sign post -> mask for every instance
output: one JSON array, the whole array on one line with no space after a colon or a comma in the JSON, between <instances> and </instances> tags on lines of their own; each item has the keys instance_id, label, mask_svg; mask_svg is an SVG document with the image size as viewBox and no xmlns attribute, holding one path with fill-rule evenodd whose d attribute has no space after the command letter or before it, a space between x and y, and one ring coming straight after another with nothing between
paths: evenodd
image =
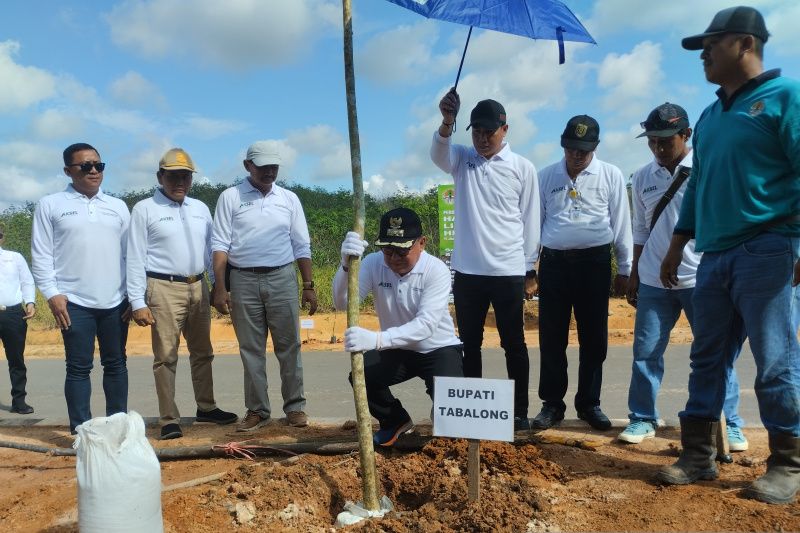
<instances>
[{"instance_id":1,"label":"sign post","mask_svg":"<svg viewBox=\"0 0 800 533\"><path fill-rule=\"evenodd\" d=\"M433 435L443 437L464 438L468 439L468 497L470 501L477 501L480 496L480 440L493 440L513 442L514 438L513 425L513 406L514 380L443 377L436 376L434 380L434 402Z\"/></svg>"}]
</instances>

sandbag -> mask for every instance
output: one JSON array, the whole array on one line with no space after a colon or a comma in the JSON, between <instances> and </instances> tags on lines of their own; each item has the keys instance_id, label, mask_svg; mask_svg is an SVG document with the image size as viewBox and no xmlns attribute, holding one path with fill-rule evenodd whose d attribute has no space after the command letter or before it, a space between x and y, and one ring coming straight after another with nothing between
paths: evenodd
<instances>
[{"instance_id":1,"label":"sandbag","mask_svg":"<svg viewBox=\"0 0 800 533\"><path fill-rule=\"evenodd\" d=\"M163 532L161 505L161 488L160 465L153 449L145 435L144 421L137 412L118 413L108 417L97 417L76 427L77 437L73 445L77 453L78 511L79 530L83 533L104 532L126 532L159 533Z\"/></svg>"}]
</instances>

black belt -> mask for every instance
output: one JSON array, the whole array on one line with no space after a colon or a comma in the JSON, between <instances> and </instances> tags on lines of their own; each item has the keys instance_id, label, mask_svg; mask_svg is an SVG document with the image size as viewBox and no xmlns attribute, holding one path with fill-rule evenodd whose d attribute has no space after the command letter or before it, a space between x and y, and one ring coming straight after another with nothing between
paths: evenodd
<instances>
[{"instance_id":1,"label":"black belt","mask_svg":"<svg viewBox=\"0 0 800 533\"><path fill-rule=\"evenodd\" d=\"M186 276L182 276L159 273L147 271L146 276L151 278L169 281L174 282L186 283L191 284L201 280L203 277L203 273L196 275Z\"/></svg>"},{"instance_id":2,"label":"black belt","mask_svg":"<svg viewBox=\"0 0 800 533\"><path fill-rule=\"evenodd\" d=\"M8 306L0 305L0 312L7 311L11 311L22 310L22 305L20 304L16 304L14 305Z\"/></svg>"},{"instance_id":3,"label":"black belt","mask_svg":"<svg viewBox=\"0 0 800 533\"><path fill-rule=\"evenodd\" d=\"M553 249L542 246L542 255L550 255L558 257L565 257L569 258L576 257L582 257L596 255L602 252L606 252L610 251L610 244L611 243L587 248L562 250Z\"/></svg>"},{"instance_id":4,"label":"black belt","mask_svg":"<svg viewBox=\"0 0 800 533\"><path fill-rule=\"evenodd\" d=\"M229 264L231 269L245 272L258 273L269 273L277 270L283 268L292 263L288 263L283 265L277 266L266 266L244 267L239 267Z\"/></svg>"}]
</instances>

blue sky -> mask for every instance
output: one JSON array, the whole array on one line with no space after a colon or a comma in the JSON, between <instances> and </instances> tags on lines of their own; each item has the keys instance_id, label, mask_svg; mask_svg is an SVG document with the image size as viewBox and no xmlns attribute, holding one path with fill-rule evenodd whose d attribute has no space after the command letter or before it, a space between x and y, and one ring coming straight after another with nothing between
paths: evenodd
<instances>
[{"instance_id":1,"label":"blue sky","mask_svg":"<svg viewBox=\"0 0 800 533\"><path fill-rule=\"evenodd\" d=\"M330 189L351 188L342 52L341 3L336 0L82 0L4 0L0 30L0 210L62 189L68 179L62 174L61 150L75 141L95 144L107 164L104 189L114 192L152 187L158 160L164 151L178 145L189 151L198 166L197 180L228 183L244 175L241 163L248 143L269 138L280 142L285 156L280 177L293 182ZM648 111L666 100L684 105L693 121L713 98L715 88L704 80L698 52L682 51L679 38L704 31L716 11L733 4L723 1L566 0L599 44L567 43L567 63L559 66L556 43L475 30L459 85L463 105L455 140L469 143L465 128L470 110L481 98L494 98L506 105L511 146L540 168L560 160L559 136L568 118L587 113L599 119L602 135L597 157L618 165L626 175L651 159L644 140L635 138ZM438 99L453 83L468 28L444 22L430 21L383 0L353 0L355 61L363 175L368 192L382 196L402 188L415 192L449 180L428 159L429 140L439 121ZM796 0L762 0L750 2L762 11L772 36L766 46L765 68L782 67L784 75L800 78L800 41L795 38L800 5Z\"/></svg>"}]
</instances>

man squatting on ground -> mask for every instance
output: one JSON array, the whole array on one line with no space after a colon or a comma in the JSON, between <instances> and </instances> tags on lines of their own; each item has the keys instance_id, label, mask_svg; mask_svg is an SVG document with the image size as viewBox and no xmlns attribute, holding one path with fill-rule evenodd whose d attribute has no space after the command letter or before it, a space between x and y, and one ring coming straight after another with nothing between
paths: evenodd
<instances>
[{"instance_id":1,"label":"man squatting on ground","mask_svg":"<svg viewBox=\"0 0 800 533\"><path fill-rule=\"evenodd\" d=\"M690 241L684 249L681 263L678 268L679 283L674 287L664 288L659 280L660 264L667 251L679 213L692 163L692 151L689 144L692 132L686 111L678 104L664 103L651 111L641 126L646 130L637 137L645 137L655 159L634 172L632 179L633 233L633 263L626 297L629 304L636 308L634 333L632 373L628 394L629 424L618 437L622 442L635 443L654 436L659 416L656 407L656 399L664 373L664 354L672 330L683 309L691 327L694 323L692 299L696 270L702 255L694 251L694 242ZM741 430L743 422L738 413L739 397L739 384L734 367L727 382L723 411L727 419L727 436L731 451L747 451L748 443ZM744 339L729 344L730 349L738 352Z\"/></svg>"},{"instance_id":2,"label":"man squatting on ground","mask_svg":"<svg viewBox=\"0 0 800 533\"><path fill-rule=\"evenodd\" d=\"M24 415L34 413L33 407L26 403L27 369L24 362L24 352L26 341L27 321L36 314L34 280L23 256L19 253L4 249L6 229L4 225L0 224L0 337L5 351L10 378L12 399L10 412Z\"/></svg>"},{"instance_id":3,"label":"man squatting on ground","mask_svg":"<svg viewBox=\"0 0 800 533\"><path fill-rule=\"evenodd\" d=\"M48 195L40 200L35 209L32 232L32 273L37 286L45 298L62 333L66 362L65 394L71 433L79 425L91 419L91 388L90 373L93 366L95 338L98 342L103 373L103 386L106 402L106 416L127 411L128 379L125 350L128 330L129 308L126 296L125 261L130 214L124 202L103 192L101 186L105 165L95 147L79 142L68 147L63 151L64 173L72 179L64 191Z\"/></svg>"},{"instance_id":4,"label":"man squatting on ground","mask_svg":"<svg viewBox=\"0 0 800 533\"><path fill-rule=\"evenodd\" d=\"M212 235L213 267L216 281L213 291L213 304L221 314L230 313L239 346L244 369L244 393L247 412L238 426L238 431L253 431L269 421L271 410L267 391L266 354L267 332L271 334L280 369L283 408L290 426L307 427L300 346L298 292L297 277L292 264L296 261L303 280L301 303L309 305L309 314L313 315L317 307L317 300L312 274L310 238L302 206L294 193L275 184L281 160L276 144L268 141L258 141L249 146L243 164L249 175L245 181L227 189L220 195L215 212Z\"/></svg>"},{"instance_id":5,"label":"man squatting on ground","mask_svg":"<svg viewBox=\"0 0 800 533\"><path fill-rule=\"evenodd\" d=\"M380 428L372 437L376 445L391 446L401 434L413 429L412 420L400 401L391 394L389 387L418 376L425 381L427 393L433 398L434 376L462 377L462 349L449 312L451 277L449 269L441 260L424 252L426 241L418 215L410 209L398 208L385 213L381 218L378 239L374 242L381 250L364 257L359 274L359 295L361 300L372 292L380 326L377 332L358 327L348 328L345 332L345 350L351 352L364 351L364 369L368 404L371 415L379 421ZM368 244L355 232L348 232L341 248L342 263L334 278L333 286L334 304L339 310L347 308L347 267L350 257L360 257Z\"/></svg>"},{"instance_id":6,"label":"man squatting on ground","mask_svg":"<svg viewBox=\"0 0 800 533\"><path fill-rule=\"evenodd\" d=\"M455 239L451 265L455 271L453 292L459 335L464 345L464 373L466 377L482 377L481 349L485 321L490 303L494 310L498 331L505 354L508 377L515 382L514 415L515 430L529 429L528 411L529 357L524 335L523 298L533 296L536 274L535 268L540 244L539 193L536 169L531 162L515 153L504 140L509 128L505 108L494 100L481 100L471 112L469 125L473 146L450 144L454 125L460 106L460 97L453 87L439 102L442 123L432 139L431 158L441 170L453 176L455 187Z\"/></svg>"},{"instance_id":7,"label":"man squatting on ground","mask_svg":"<svg viewBox=\"0 0 800 533\"><path fill-rule=\"evenodd\" d=\"M535 429L546 429L563 421L566 406L564 399L568 388L567 353L570 320L573 310L576 321L579 347L578 383L574 403L578 416L596 429L607 430L612 426L610 421L600 408L603 364L607 356L608 336L608 308L611 285L611 248L613 244L617 261L617 273L614 279L615 293L625 294L632 258L632 238L629 207L624 177L618 168L596 157L595 151L600 141L599 124L589 115L577 115L569 120L561 136L564 153L562 160L543 169L540 173L542 248L539 269L539 332L541 360L538 393L543 403L541 410L531 422Z\"/></svg>"},{"instance_id":8,"label":"man squatting on ground","mask_svg":"<svg viewBox=\"0 0 800 533\"><path fill-rule=\"evenodd\" d=\"M680 415L682 451L677 463L659 470L658 481L670 484L685 484L719 475L714 459L716 427L737 352L731 348L746 332L757 368L755 388L761 419L768 433L770 453L766 473L745 489L744 495L769 503L792 503L800 485L800 346L797 335L800 318L800 227L797 216L800 205L800 83L781 77L779 69L763 71L763 46L769 36L762 15L753 8L740 6L719 11L704 33L683 39L682 46L689 50L699 50L707 80L719 86L718 99L706 108L696 124L692 171L670 247L661 265L660 279L665 287L675 286L678 281L683 248L694 235L696 250L704 252L697 270L694 293L695 335L690 354L689 399Z\"/></svg>"},{"instance_id":9,"label":"man squatting on ground","mask_svg":"<svg viewBox=\"0 0 800 533\"><path fill-rule=\"evenodd\" d=\"M151 326L152 345L154 356L153 371L158 399L162 440L182 437L179 409L175 401L175 379L181 333L186 340L196 407L196 421L229 424L238 420L236 414L219 410L214 400L212 367L213 351L210 336L210 297L204 273L209 270L212 283L214 279L210 271L211 258L210 243L212 220L208 207L201 201L188 197L195 167L190 155L180 148L172 148L162 156L156 176L159 184L152 197L137 203L132 210L127 249L127 290L133 313L133 319L139 326Z\"/></svg>"}]
</instances>

